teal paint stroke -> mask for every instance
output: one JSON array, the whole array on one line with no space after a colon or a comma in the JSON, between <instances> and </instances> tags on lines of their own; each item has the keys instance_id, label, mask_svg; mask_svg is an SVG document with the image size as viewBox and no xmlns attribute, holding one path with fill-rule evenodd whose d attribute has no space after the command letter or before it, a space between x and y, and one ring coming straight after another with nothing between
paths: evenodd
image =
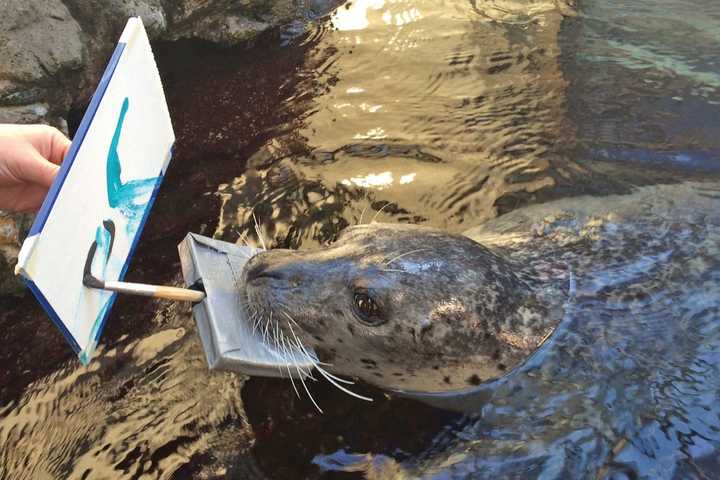
<instances>
[{"instance_id":1,"label":"teal paint stroke","mask_svg":"<svg viewBox=\"0 0 720 480\"><path fill-rule=\"evenodd\" d=\"M130 105L129 98L125 97L122 104L107 156L106 174L108 203L111 208L119 211L128 221L125 229L126 236L124 243L131 244L139 228L142 223L152 195L158 184L161 176L129 181L123 183L121 178L122 170L118 147L126 115ZM110 292L101 292L104 302L94 321L90 336L90 341L86 347L79 355L79 359L84 366L89 363L93 352L97 346L100 334L100 330L117 294ZM108 231L104 226L97 226L95 237L97 248L92 267L93 275L104 279L110 259L112 240ZM78 302L83 301L85 290L80 295Z\"/></svg>"},{"instance_id":2,"label":"teal paint stroke","mask_svg":"<svg viewBox=\"0 0 720 480\"><path fill-rule=\"evenodd\" d=\"M128 219L128 234L131 238L137 229L148 202L149 197L158 181L158 177L130 181L122 183L121 176L122 170L118 147L126 114L129 108L129 99L127 96L123 102L108 153L106 170L108 203L111 208L120 210Z\"/></svg>"},{"instance_id":3,"label":"teal paint stroke","mask_svg":"<svg viewBox=\"0 0 720 480\"><path fill-rule=\"evenodd\" d=\"M99 331L102 324L102 319L107 315L112 304L113 304L114 298L117 294L113 293L108 296L108 297L99 312L93 325L93 327L90 333L90 341L82 352L80 352L78 356L81 363L86 366L89 364L92 354L97 346L99 335Z\"/></svg>"},{"instance_id":4,"label":"teal paint stroke","mask_svg":"<svg viewBox=\"0 0 720 480\"><path fill-rule=\"evenodd\" d=\"M105 278L105 274L108 261L111 250L111 236L107 229L100 225L96 230L95 240L97 245L96 249L96 253L93 259L92 267L92 274L97 278Z\"/></svg>"},{"instance_id":5,"label":"teal paint stroke","mask_svg":"<svg viewBox=\"0 0 720 480\"><path fill-rule=\"evenodd\" d=\"M105 278L109 258L112 248L113 240L110 233L104 225L96 227L95 240L97 246L93 260L91 270L93 275L98 278ZM83 365L87 365L90 361L93 352L96 348L99 336L99 331L105 317L108 313L110 307L116 294L108 291L97 291L104 299L104 303L93 322L93 326L89 335L90 341L85 348L78 355L80 361ZM78 295L76 312L79 312L82 304L86 301L86 290L82 289Z\"/></svg>"}]
</instances>

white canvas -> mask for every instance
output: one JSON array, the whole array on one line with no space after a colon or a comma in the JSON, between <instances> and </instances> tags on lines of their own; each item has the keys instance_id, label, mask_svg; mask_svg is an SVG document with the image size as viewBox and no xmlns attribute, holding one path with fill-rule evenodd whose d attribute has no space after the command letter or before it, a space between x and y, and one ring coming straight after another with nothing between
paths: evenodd
<instances>
[{"instance_id":1,"label":"white canvas","mask_svg":"<svg viewBox=\"0 0 720 480\"><path fill-rule=\"evenodd\" d=\"M174 135L159 75L145 30L139 18L132 18L127 23L111 61L87 111L69 152L22 249L17 269L86 364L95 346L116 294L83 286L83 271L90 246L96 242L92 273L105 281L122 280L132 252L172 154Z\"/></svg>"}]
</instances>

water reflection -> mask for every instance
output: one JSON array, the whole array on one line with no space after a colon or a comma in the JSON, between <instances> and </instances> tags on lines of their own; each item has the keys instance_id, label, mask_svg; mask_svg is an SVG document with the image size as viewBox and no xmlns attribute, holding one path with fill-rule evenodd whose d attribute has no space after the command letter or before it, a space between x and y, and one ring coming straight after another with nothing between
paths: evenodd
<instances>
[{"instance_id":1,"label":"water reflection","mask_svg":"<svg viewBox=\"0 0 720 480\"><path fill-rule=\"evenodd\" d=\"M176 243L190 230L232 241L255 232L255 217L263 236L277 246L308 248L331 241L345 226L373 219L438 226L457 232L489 222L496 234L488 242L508 241L531 232L535 247L512 251L517 262L545 263L548 271L574 265L579 295L568 312L568 328L538 362L462 405L475 413L465 418L374 392L379 401L368 407L318 384L310 387L327 411L320 417L283 382L208 374L188 312L158 310L157 304L120 302L105 336L102 354L88 370L64 362L62 340L43 316L27 314L23 305L2 313L5 365L0 425L0 475L14 478L220 476L293 478L321 476L319 469L444 478L508 477L701 478L717 473L718 421L718 253L717 189L663 190L624 203L647 209L626 217L589 218L609 208L604 199L568 201L563 209L585 207L585 217L518 207L559 197L630 192L633 184L682 179L693 171L716 171L718 160L717 6L699 0L643 1L623 6L597 0L583 2L579 10L561 1L355 0L327 19L292 25L247 50L222 51L192 44L160 46L160 62L178 138L177 154L129 275L160 283L177 281ZM26 340L39 331L44 343L31 347Z\"/></svg>"},{"instance_id":2,"label":"water reflection","mask_svg":"<svg viewBox=\"0 0 720 480\"><path fill-rule=\"evenodd\" d=\"M242 466L242 454L251 439L244 425L244 414L239 392L244 379L233 375L208 375L203 356L194 337L192 321L186 312L173 308L160 314L158 321L166 315L174 318L171 322L147 337L133 340L123 337L113 349L102 348L98 356L87 368L72 360L47 377L28 386L21 401L3 406L0 424L0 442L5 445L0 454L0 473L7 478L168 478L173 475L217 475ZM211 466L203 467L202 460L215 459ZM252 468L251 462L246 459L244 468ZM235 466L227 464L231 458Z\"/></svg>"},{"instance_id":3,"label":"water reflection","mask_svg":"<svg viewBox=\"0 0 720 480\"><path fill-rule=\"evenodd\" d=\"M571 84L569 96L573 121L578 124L579 141L585 155L606 160L647 164L649 168L673 168L716 171L720 170L720 127L716 120L720 114L720 7L716 3L693 0L665 1L642 0L620 8L610 3L599 1L586 2L582 9L583 17L567 24L560 39L561 46L567 53L567 69Z\"/></svg>"},{"instance_id":4,"label":"water reflection","mask_svg":"<svg viewBox=\"0 0 720 480\"><path fill-rule=\"evenodd\" d=\"M461 1L371 1L354 2L337 10L317 47L310 51L303 75L314 80L303 87L315 94L302 106L301 121L287 136L278 136L262 149L263 162L243 177L220 189L224 204L221 222L234 228L219 230L218 237L231 241L253 230L250 211L270 211L266 201L293 194L296 184L308 185L341 198L365 198L354 202L343 201L344 211L336 211L334 220L346 225L357 222L364 209L372 216L382 207L381 218L388 221L412 221L457 230L494 216L509 203L515 206L539 194L583 177L583 169L563 155L573 134L565 115L565 82L558 60L557 37L563 15L552 2L523 6L496 2L482 6ZM284 217L275 210L272 214L275 241L283 243L293 229L305 231L304 241L326 242L332 238L316 236L319 220L311 220L301 211L295 216ZM263 177L279 165L297 182L262 194L246 188L250 176ZM504 22L487 20L502 10ZM307 153L298 156L298 143ZM480 16L480 8L489 10Z\"/></svg>"}]
</instances>

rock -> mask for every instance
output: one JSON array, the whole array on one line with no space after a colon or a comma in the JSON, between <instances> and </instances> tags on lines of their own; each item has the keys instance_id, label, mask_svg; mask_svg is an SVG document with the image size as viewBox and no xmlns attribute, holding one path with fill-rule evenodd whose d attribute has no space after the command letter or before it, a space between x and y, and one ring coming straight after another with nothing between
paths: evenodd
<instances>
[{"instance_id":1,"label":"rock","mask_svg":"<svg viewBox=\"0 0 720 480\"><path fill-rule=\"evenodd\" d=\"M35 103L33 104L18 106L13 106L0 109L0 123L17 123L21 124L42 123L46 120L49 109L48 103Z\"/></svg>"},{"instance_id":2,"label":"rock","mask_svg":"<svg viewBox=\"0 0 720 480\"><path fill-rule=\"evenodd\" d=\"M192 22L187 26L180 25L175 29L168 33L168 38L175 40L182 38L198 38L221 44L233 44L249 40L268 28L270 25L264 22L236 15L228 15L221 18L205 17L196 22Z\"/></svg>"},{"instance_id":3,"label":"rock","mask_svg":"<svg viewBox=\"0 0 720 480\"><path fill-rule=\"evenodd\" d=\"M0 113L0 118L7 117L34 122L45 115L37 115L38 105L45 104L63 106L67 105L71 92L62 86L66 77L78 74L84 63L84 53L80 26L60 0L40 0L31 2L12 1L4 3L0 20L0 106L10 106L15 107L26 105L26 109L16 110L6 114Z\"/></svg>"},{"instance_id":4,"label":"rock","mask_svg":"<svg viewBox=\"0 0 720 480\"><path fill-rule=\"evenodd\" d=\"M293 0L245 0L241 1L205 0L183 0L174 2L166 1L169 18L168 31L162 38L172 40L183 38L198 38L225 45L234 45L248 40L271 27L290 22L306 14L316 12L318 0L304 0L300 2ZM338 3L337 0L322 0L325 6Z\"/></svg>"},{"instance_id":5,"label":"rock","mask_svg":"<svg viewBox=\"0 0 720 480\"><path fill-rule=\"evenodd\" d=\"M12 214L0 211L0 295L20 295L24 293L25 289L19 278L14 275L14 267L17 262L17 257L23 239L32 222L32 216L24 214Z\"/></svg>"},{"instance_id":6,"label":"rock","mask_svg":"<svg viewBox=\"0 0 720 480\"><path fill-rule=\"evenodd\" d=\"M46 120L50 117L66 116L72 105L84 105L92 94L127 19L133 15L142 18L151 40L201 39L225 45L233 45L250 39L267 29L293 20L311 11L317 1L303 0L84 0L39 0L31 2L0 0L3 12L0 22L0 120L18 122L36 122ZM41 103L47 105L47 112L43 115L34 114ZM24 107L12 111L7 107Z\"/></svg>"},{"instance_id":7,"label":"rock","mask_svg":"<svg viewBox=\"0 0 720 480\"><path fill-rule=\"evenodd\" d=\"M4 8L0 23L0 78L22 85L31 83L35 85L51 83L54 76L64 69L79 69L82 65L82 44L80 40L80 27L63 4L58 0L42 0L31 2L13 2L16 8Z\"/></svg>"}]
</instances>

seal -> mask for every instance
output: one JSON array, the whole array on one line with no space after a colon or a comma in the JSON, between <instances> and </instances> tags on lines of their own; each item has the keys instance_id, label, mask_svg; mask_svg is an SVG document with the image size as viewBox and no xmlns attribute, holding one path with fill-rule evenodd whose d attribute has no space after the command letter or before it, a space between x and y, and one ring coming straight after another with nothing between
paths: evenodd
<instances>
[{"instance_id":1,"label":"seal","mask_svg":"<svg viewBox=\"0 0 720 480\"><path fill-rule=\"evenodd\" d=\"M341 379L332 374L354 377L383 389L426 392L461 390L503 376L529 358L557 327L562 317L550 295L539 295L538 273L513 261L500 251L491 249L465 236L416 225L372 223L348 228L328 247L313 251L268 250L249 259L242 274L242 285L248 316L264 325L267 339L283 350L303 351L310 357L309 346L318 354L317 365L326 365L331 372L326 378L337 385Z\"/></svg>"}]
</instances>

